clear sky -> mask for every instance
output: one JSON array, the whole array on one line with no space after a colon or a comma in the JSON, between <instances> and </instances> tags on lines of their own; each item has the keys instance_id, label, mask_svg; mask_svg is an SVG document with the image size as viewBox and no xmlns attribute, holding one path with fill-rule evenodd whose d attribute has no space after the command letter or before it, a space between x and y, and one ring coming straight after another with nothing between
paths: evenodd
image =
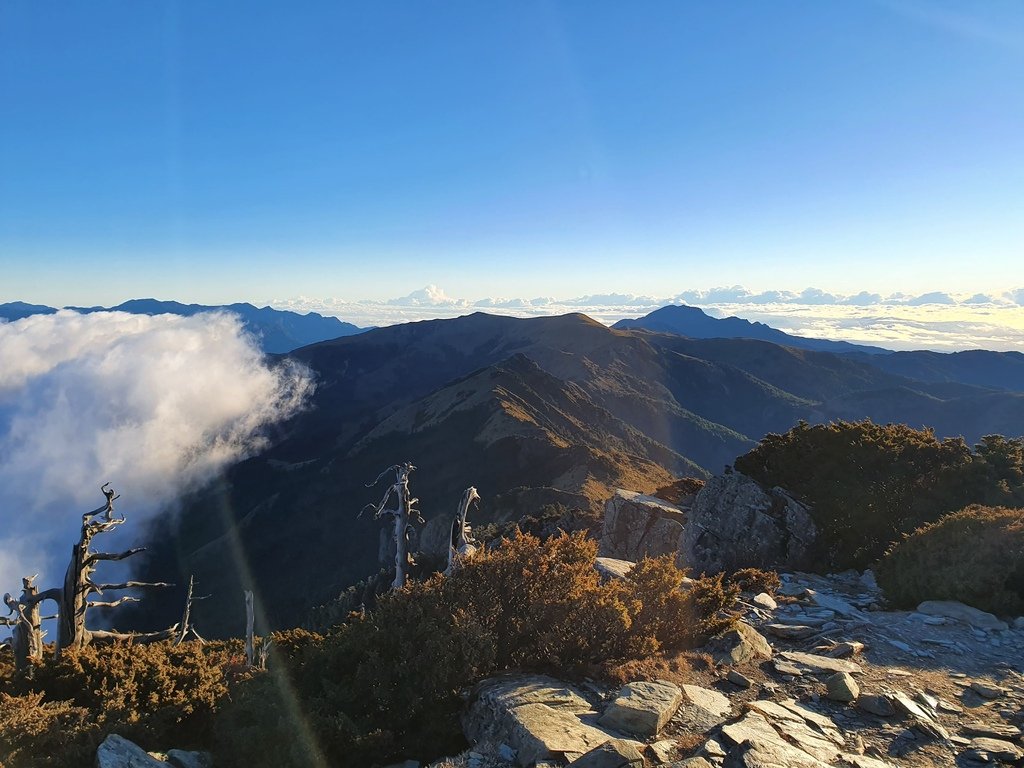
<instances>
[{"instance_id":1,"label":"clear sky","mask_svg":"<svg viewBox=\"0 0 1024 768\"><path fill-rule=\"evenodd\" d=\"M379 298L401 296L432 282L463 296L569 296L616 291L659 295L739 283L753 290L817 287L836 292L989 291L1024 286L1024 5L1016 0L980 2L765 0L737 3L581 2L338 2L115 0L70 3L6 0L0 4L0 299L57 304L107 304L142 295L212 303L297 296Z\"/></svg>"}]
</instances>

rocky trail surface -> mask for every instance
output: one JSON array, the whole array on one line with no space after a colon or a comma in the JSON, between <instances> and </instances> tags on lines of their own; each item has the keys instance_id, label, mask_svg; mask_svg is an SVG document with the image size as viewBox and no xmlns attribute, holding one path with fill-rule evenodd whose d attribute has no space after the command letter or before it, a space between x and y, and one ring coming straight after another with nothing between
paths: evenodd
<instances>
[{"instance_id":1,"label":"rocky trail surface","mask_svg":"<svg viewBox=\"0 0 1024 768\"><path fill-rule=\"evenodd\" d=\"M480 768L515 766L618 768L661 765L694 768L841 768L1024 765L1024 620L1008 623L959 603L924 603L914 612L888 610L871 574L850 573L823 577L803 573L785 574L778 595L746 594L741 598L742 620L737 629L711 642L705 649L715 663L690 675L692 682L638 680L614 690L588 682L579 685L540 676L514 676L485 681L472 693L463 724L473 750L434 766Z\"/></svg>"}]
</instances>

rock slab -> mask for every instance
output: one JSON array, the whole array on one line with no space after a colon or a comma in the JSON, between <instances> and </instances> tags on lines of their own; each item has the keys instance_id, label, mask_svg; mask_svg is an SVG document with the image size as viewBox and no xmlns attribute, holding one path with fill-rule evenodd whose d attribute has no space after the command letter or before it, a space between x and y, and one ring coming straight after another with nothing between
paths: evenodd
<instances>
[{"instance_id":1,"label":"rock slab","mask_svg":"<svg viewBox=\"0 0 1024 768\"><path fill-rule=\"evenodd\" d=\"M678 709L683 700L683 692L677 685L666 681L634 682L623 686L615 700L608 705L600 719L600 725L610 729L639 736L650 737L657 735Z\"/></svg>"},{"instance_id":2,"label":"rock slab","mask_svg":"<svg viewBox=\"0 0 1024 768\"><path fill-rule=\"evenodd\" d=\"M644 768L645 760L636 742L620 739L613 739L597 747L569 763L569 768Z\"/></svg>"},{"instance_id":3,"label":"rock slab","mask_svg":"<svg viewBox=\"0 0 1024 768\"><path fill-rule=\"evenodd\" d=\"M737 622L734 628L712 639L706 646L717 664L736 665L745 663L760 658L769 659L772 655L772 648L766 639L751 626L743 622Z\"/></svg>"},{"instance_id":4,"label":"rock slab","mask_svg":"<svg viewBox=\"0 0 1024 768\"><path fill-rule=\"evenodd\" d=\"M510 675L485 680L476 686L462 718L463 731L468 741L473 744L488 740L507 745L515 751L520 765L531 765L538 760L561 759L582 755L615 737L593 724L596 714L581 692L557 679L539 675Z\"/></svg>"},{"instance_id":5,"label":"rock slab","mask_svg":"<svg viewBox=\"0 0 1024 768\"><path fill-rule=\"evenodd\" d=\"M111 734L106 737L97 750L96 759L96 768L166 768L166 763L151 756L144 750L132 742L116 734Z\"/></svg>"},{"instance_id":6,"label":"rock slab","mask_svg":"<svg viewBox=\"0 0 1024 768\"><path fill-rule=\"evenodd\" d=\"M917 611L922 614L950 618L964 622L979 629L1004 631L1008 629L1008 625L993 615L956 601L925 601L918 606Z\"/></svg>"}]
</instances>

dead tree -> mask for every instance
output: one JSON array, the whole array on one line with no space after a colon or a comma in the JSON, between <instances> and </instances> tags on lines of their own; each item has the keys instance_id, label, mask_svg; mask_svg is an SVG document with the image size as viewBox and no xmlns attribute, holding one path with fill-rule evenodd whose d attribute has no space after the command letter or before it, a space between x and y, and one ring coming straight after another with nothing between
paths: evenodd
<instances>
[{"instance_id":1,"label":"dead tree","mask_svg":"<svg viewBox=\"0 0 1024 768\"><path fill-rule=\"evenodd\" d=\"M475 487L469 487L465 491L459 505L456 517L453 521L449 547L447 568L444 573L448 575L457 569L460 562L472 556L477 550L477 542L471 537L472 529L466 520L470 506L475 502L479 501L480 497Z\"/></svg>"},{"instance_id":2,"label":"dead tree","mask_svg":"<svg viewBox=\"0 0 1024 768\"><path fill-rule=\"evenodd\" d=\"M413 564L409 551L409 536L413 529L413 523L425 523L419 512L415 507L419 499L411 498L408 485L409 475L416 469L411 463L407 462L400 465L395 465L385 470L371 483L365 487L372 487L390 472L395 472L396 481L389 486L380 502L376 505L368 505L363 509L373 509L375 518L392 517L394 525L394 538L396 550L395 563L395 576L392 587L399 588L405 586L409 566ZM393 494L397 505L395 509L386 509L387 505Z\"/></svg>"},{"instance_id":3,"label":"dead tree","mask_svg":"<svg viewBox=\"0 0 1024 768\"><path fill-rule=\"evenodd\" d=\"M128 589L166 587L173 586L167 583L128 581L117 583L98 583L91 578L99 563L105 561L121 561L145 550L141 547L115 553L95 552L91 549L93 540L97 535L109 532L126 522L126 517L114 517L113 502L119 497L107 482L101 488L106 500L104 505L83 515L79 541L72 548L71 557L62 586L24 596L20 602L25 608L33 608L47 599L57 603L58 632L56 649L57 657L66 648L80 649L95 640L130 639L149 641L173 638L179 625L161 631L149 633L126 633L104 630L89 630L86 624L86 615L90 608L112 608L129 602L138 602L139 598L128 595L105 601L90 600L90 596Z\"/></svg>"},{"instance_id":4,"label":"dead tree","mask_svg":"<svg viewBox=\"0 0 1024 768\"><path fill-rule=\"evenodd\" d=\"M271 642L269 638L264 638L257 647L254 630L255 626L254 597L252 591L245 590L246 620L246 634L245 647L246 659L248 668L262 670L266 669Z\"/></svg>"},{"instance_id":5,"label":"dead tree","mask_svg":"<svg viewBox=\"0 0 1024 768\"><path fill-rule=\"evenodd\" d=\"M34 598L40 592L34 583L36 576L23 578L23 588L21 598L15 598L9 593L5 594L3 600L12 618L0 618L0 623L12 627L11 645L15 660L16 669L23 670L29 666L30 660L42 660L44 631L42 629L42 618L39 603Z\"/></svg>"},{"instance_id":6,"label":"dead tree","mask_svg":"<svg viewBox=\"0 0 1024 768\"><path fill-rule=\"evenodd\" d=\"M194 595L194 578L190 576L186 599L182 617L177 629L177 635L174 642L175 646L179 645L186 641L191 634L200 644L205 644L205 640L200 635L191 622L191 615L192 603L196 601L208 599L211 595L197 596Z\"/></svg>"}]
</instances>

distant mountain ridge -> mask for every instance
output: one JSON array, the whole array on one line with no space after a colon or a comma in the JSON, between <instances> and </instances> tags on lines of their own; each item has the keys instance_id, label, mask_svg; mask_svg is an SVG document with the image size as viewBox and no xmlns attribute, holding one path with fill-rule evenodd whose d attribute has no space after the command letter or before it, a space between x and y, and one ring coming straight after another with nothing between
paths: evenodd
<instances>
[{"instance_id":1,"label":"distant mountain ridge","mask_svg":"<svg viewBox=\"0 0 1024 768\"><path fill-rule=\"evenodd\" d=\"M792 335L759 322L753 322L733 316L725 318L714 318L697 307L685 305L668 305L637 319L622 319L611 327L618 329L639 329L676 334L698 339L717 338L731 338L754 339L802 349L840 353L889 354L890 350L878 347L854 344L849 342L818 339Z\"/></svg>"},{"instance_id":2,"label":"distant mountain ridge","mask_svg":"<svg viewBox=\"0 0 1024 768\"><path fill-rule=\"evenodd\" d=\"M335 338L361 333L364 329L331 316L323 316L314 312L303 314L266 307L259 308L249 303L237 303L226 305L209 305L191 304L147 298L130 300L113 307L65 307L67 309L83 313L106 311L116 311L145 315L172 314L182 316L190 316L213 311L230 311L240 316L246 329L259 339L263 352L283 354L307 345ZM13 302L0 305L0 318L12 321L39 314L52 314L59 310L47 306Z\"/></svg>"}]
</instances>

